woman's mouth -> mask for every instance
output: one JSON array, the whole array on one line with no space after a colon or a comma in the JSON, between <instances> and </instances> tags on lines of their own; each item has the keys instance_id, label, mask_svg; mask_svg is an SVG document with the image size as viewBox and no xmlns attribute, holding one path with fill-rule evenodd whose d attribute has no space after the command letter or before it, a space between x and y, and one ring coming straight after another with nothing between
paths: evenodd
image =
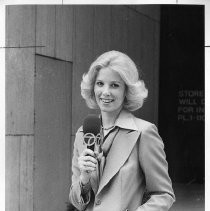
<instances>
[{"instance_id":1,"label":"woman's mouth","mask_svg":"<svg viewBox=\"0 0 210 211\"><path fill-rule=\"evenodd\" d=\"M100 98L100 99L103 103L108 104L114 101L113 99L108 99Z\"/></svg>"}]
</instances>

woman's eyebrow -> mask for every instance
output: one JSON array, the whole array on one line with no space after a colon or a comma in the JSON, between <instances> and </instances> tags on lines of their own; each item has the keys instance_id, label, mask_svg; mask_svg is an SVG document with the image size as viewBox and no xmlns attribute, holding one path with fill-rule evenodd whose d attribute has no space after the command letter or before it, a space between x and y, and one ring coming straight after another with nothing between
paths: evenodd
<instances>
[{"instance_id":1,"label":"woman's eyebrow","mask_svg":"<svg viewBox=\"0 0 210 211\"><path fill-rule=\"evenodd\" d=\"M121 84L123 82L116 80L112 81L109 81L109 83L116 83ZM102 79L98 78L98 80L97 78L95 82L104 82L106 80Z\"/></svg>"},{"instance_id":2,"label":"woman's eyebrow","mask_svg":"<svg viewBox=\"0 0 210 211\"><path fill-rule=\"evenodd\" d=\"M121 83L121 81L111 81L111 83Z\"/></svg>"}]
</instances>

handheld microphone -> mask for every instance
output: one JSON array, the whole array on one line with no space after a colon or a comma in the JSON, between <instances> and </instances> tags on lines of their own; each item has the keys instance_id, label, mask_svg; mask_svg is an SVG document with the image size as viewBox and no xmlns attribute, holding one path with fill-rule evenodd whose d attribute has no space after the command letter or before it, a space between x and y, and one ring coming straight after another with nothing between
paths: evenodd
<instances>
[{"instance_id":1,"label":"handheld microphone","mask_svg":"<svg viewBox=\"0 0 210 211\"><path fill-rule=\"evenodd\" d=\"M88 149L92 149L90 150L94 151L95 145L96 144L100 145L100 141L101 139L100 134L101 124L100 117L99 119L98 115L90 114L84 119L83 125L84 139L84 141Z\"/></svg>"}]
</instances>

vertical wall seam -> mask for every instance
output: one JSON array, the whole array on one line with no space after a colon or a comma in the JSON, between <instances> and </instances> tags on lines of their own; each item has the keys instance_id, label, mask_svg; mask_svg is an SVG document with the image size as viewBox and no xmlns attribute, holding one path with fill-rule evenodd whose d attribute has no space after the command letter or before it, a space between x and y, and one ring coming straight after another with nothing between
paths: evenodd
<instances>
[{"instance_id":1,"label":"vertical wall seam","mask_svg":"<svg viewBox=\"0 0 210 211\"><path fill-rule=\"evenodd\" d=\"M127 7L126 10L126 46L125 46L127 53L128 51L128 44L129 30L128 31L129 25L129 11Z\"/></svg>"},{"instance_id":2,"label":"vertical wall seam","mask_svg":"<svg viewBox=\"0 0 210 211\"><path fill-rule=\"evenodd\" d=\"M7 4L5 7L5 45L6 47L9 46L8 41L9 40L8 37L8 24L9 20L8 22L9 12L9 7ZM6 48L5 50L5 55L6 53Z\"/></svg>"},{"instance_id":3,"label":"vertical wall seam","mask_svg":"<svg viewBox=\"0 0 210 211\"><path fill-rule=\"evenodd\" d=\"M93 41L92 45L93 45L92 57L93 59L95 55L96 57L95 52L94 38L95 36L95 21L96 7L98 6L94 6L92 11L92 15L93 21L92 20L93 26L93 34L92 38L93 36Z\"/></svg>"},{"instance_id":4,"label":"vertical wall seam","mask_svg":"<svg viewBox=\"0 0 210 211\"><path fill-rule=\"evenodd\" d=\"M92 31L92 38L93 36L92 45L93 47L91 63L93 62L93 60L98 56L96 55L95 54L96 51L95 46L95 42L94 41L96 36L95 32L96 26L96 13L97 15L96 11L97 7L96 9L97 5L96 7L95 5L92 11L92 17L91 15L92 19L92 28L93 26Z\"/></svg>"},{"instance_id":5,"label":"vertical wall seam","mask_svg":"<svg viewBox=\"0 0 210 211\"><path fill-rule=\"evenodd\" d=\"M112 22L113 18L113 7L114 6L110 5L110 14L111 18L110 19L110 24L109 22L110 26L110 38L109 49L111 49L112 44L113 30L113 26Z\"/></svg>"},{"instance_id":6,"label":"vertical wall seam","mask_svg":"<svg viewBox=\"0 0 210 211\"><path fill-rule=\"evenodd\" d=\"M155 30L155 23L152 23L152 30L153 30L152 34L153 34L152 38L154 44L153 43L152 48L153 53L153 57L154 59L155 57L155 45L154 45L155 43L156 45L155 40L155 34L154 36ZM156 76L155 78L155 68L154 64L155 62L153 58L153 64L152 67L153 71L152 69L153 74L152 79L152 83L154 84ZM155 117L157 116L155 115L156 109L156 105L154 102L154 106L153 119L154 123L156 119ZM153 93L153 98L155 97L156 99L155 91L156 93L156 90L154 86Z\"/></svg>"},{"instance_id":7,"label":"vertical wall seam","mask_svg":"<svg viewBox=\"0 0 210 211\"><path fill-rule=\"evenodd\" d=\"M74 57L73 52L74 54L73 48L74 50L74 32L75 34L74 29L74 7L73 6L69 6L71 7L72 17L72 27L71 32L72 30L72 35L71 39L72 45L71 53L72 57L72 72L73 70Z\"/></svg>"},{"instance_id":8,"label":"vertical wall seam","mask_svg":"<svg viewBox=\"0 0 210 211\"><path fill-rule=\"evenodd\" d=\"M156 67L155 62L153 62L153 84L155 84L155 86L153 92L153 98L155 95L156 100L158 103L154 104L155 105L154 120L157 125L158 123L158 113L159 98L159 76L158 78L159 74L159 65ZM157 42L160 42L160 34L158 29L158 40L156 40L156 34L155 36L156 30L156 26L157 28L156 24L158 23L154 22L153 23L153 43L155 43L155 45L153 45L153 59L154 57L156 62L157 60L159 64L159 54L157 56L156 52L158 48L159 50L159 43ZM155 71L155 68L158 68L158 70ZM158 56L158 58L155 57ZM158 27L160 27L159 25ZM157 73L158 71L158 75Z\"/></svg>"},{"instance_id":9,"label":"vertical wall seam","mask_svg":"<svg viewBox=\"0 0 210 211\"><path fill-rule=\"evenodd\" d=\"M125 6L126 10L126 33L127 31L126 36L126 50L128 53L129 47L129 42L128 44L129 40L128 41L129 33L129 19L130 21L129 13L129 9L126 7Z\"/></svg>"},{"instance_id":10,"label":"vertical wall seam","mask_svg":"<svg viewBox=\"0 0 210 211\"><path fill-rule=\"evenodd\" d=\"M55 17L54 22L55 26L54 24L54 31L55 29L54 34L55 35L54 38L55 36L54 43L54 55L55 59L57 55L56 54L56 22L57 18L56 15L57 13L56 12L57 6L54 6L54 11Z\"/></svg>"},{"instance_id":11,"label":"vertical wall seam","mask_svg":"<svg viewBox=\"0 0 210 211\"><path fill-rule=\"evenodd\" d=\"M153 43L155 43L155 45L153 45L153 58L156 58L156 52L155 52L157 45L157 41L155 37L156 27L155 22L153 22ZM153 60L153 83L157 86L157 76L156 78L157 74L156 75L157 71L157 69L155 72L155 64L156 60L155 63ZM157 125L157 114L156 116L157 107L158 103L153 104L155 105L154 120L156 123ZM157 97L158 91L156 91L156 87L157 88L156 86L154 89L153 98L155 95L156 101L157 103L158 99L158 95ZM159 73L159 68L158 71Z\"/></svg>"},{"instance_id":12,"label":"vertical wall seam","mask_svg":"<svg viewBox=\"0 0 210 211\"><path fill-rule=\"evenodd\" d=\"M35 132L36 120L35 101L35 93L36 83L35 85L36 81L36 53L37 51L35 47L34 59L34 94L33 99L34 97L34 123L33 127L34 126L33 130L34 130L33 148L33 166L32 170L33 168L32 177L32 187L33 189L32 194L33 192L32 197L32 209L33 211L35 210L34 195L35 195L34 188L35 172L35 134L36 136ZM35 6L35 25L34 29L35 37L35 45L36 47L37 41L37 33L36 35L37 27L37 6Z\"/></svg>"},{"instance_id":13,"label":"vertical wall seam","mask_svg":"<svg viewBox=\"0 0 210 211\"><path fill-rule=\"evenodd\" d=\"M73 84L74 78L76 58L77 47L76 44L76 36L77 32L76 21L77 6L73 6L73 28L72 45L72 58L73 56L72 61L73 59L72 66L72 70L71 87L71 98L73 95ZM71 117L74 115L72 115L73 113L73 105L71 100ZM72 117L71 120L71 136L73 135L72 126ZM72 149L72 145L71 143L71 147Z\"/></svg>"},{"instance_id":14,"label":"vertical wall seam","mask_svg":"<svg viewBox=\"0 0 210 211\"><path fill-rule=\"evenodd\" d=\"M69 90L69 91L71 95L71 99L70 106L71 104L70 117L70 141L69 148L70 154L70 158L69 163L71 167L72 165L71 161L72 145L73 140L72 137L72 119L73 107L72 103L73 89L73 81L75 65L75 59L76 47L75 43L76 33L76 27L75 20L76 22L75 11L75 6L71 6L72 8L72 39L72 51L71 49L72 55L72 67L71 80L71 84L70 86L71 90ZM69 168L69 180L71 183L71 168Z\"/></svg>"}]
</instances>

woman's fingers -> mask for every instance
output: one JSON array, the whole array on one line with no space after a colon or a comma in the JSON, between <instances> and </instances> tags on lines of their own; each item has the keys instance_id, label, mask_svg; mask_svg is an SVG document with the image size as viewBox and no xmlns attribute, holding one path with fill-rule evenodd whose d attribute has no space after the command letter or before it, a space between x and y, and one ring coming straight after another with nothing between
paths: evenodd
<instances>
[{"instance_id":1,"label":"woman's fingers","mask_svg":"<svg viewBox=\"0 0 210 211\"><path fill-rule=\"evenodd\" d=\"M90 173L94 171L95 171L96 168L88 166L82 166L80 170L83 172Z\"/></svg>"},{"instance_id":2,"label":"woman's fingers","mask_svg":"<svg viewBox=\"0 0 210 211\"><path fill-rule=\"evenodd\" d=\"M90 156L80 156L78 159L78 163L81 163L86 162L84 163L89 162L90 162L96 165L97 164L97 160L94 158Z\"/></svg>"},{"instance_id":3,"label":"woman's fingers","mask_svg":"<svg viewBox=\"0 0 210 211\"><path fill-rule=\"evenodd\" d=\"M86 177L89 177L90 177L91 173L92 172L96 170L96 164L95 164L91 162L80 161L79 164L79 168L81 172L81 173L84 177L85 175L85 179L87 179Z\"/></svg>"},{"instance_id":4,"label":"woman's fingers","mask_svg":"<svg viewBox=\"0 0 210 211\"><path fill-rule=\"evenodd\" d=\"M78 163L80 170L84 172L84 171L89 173L93 171L95 171L97 163L97 161L95 157L92 156L94 156L94 152L93 151L89 149L85 149L82 153L80 157L78 159Z\"/></svg>"},{"instance_id":5,"label":"woman's fingers","mask_svg":"<svg viewBox=\"0 0 210 211\"><path fill-rule=\"evenodd\" d=\"M94 157L90 156L85 156L81 158L86 162L91 162L95 164L97 164L97 161Z\"/></svg>"},{"instance_id":6,"label":"woman's fingers","mask_svg":"<svg viewBox=\"0 0 210 211\"><path fill-rule=\"evenodd\" d=\"M83 169L85 167L91 167L95 169L96 167L96 163L91 161L92 160L87 160L82 157L81 158L80 157L78 161L79 167Z\"/></svg>"},{"instance_id":7,"label":"woman's fingers","mask_svg":"<svg viewBox=\"0 0 210 211\"><path fill-rule=\"evenodd\" d=\"M95 156L95 154L92 150L88 149L86 149L82 152L81 156L85 156L89 155L93 157Z\"/></svg>"},{"instance_id":8,"label":"woman's fingers","mask_svg":"<svg viewBox=\"0 0 210 211\"><path fill-rule=\"evenodd\" d=\"M92 172L96 170L97 162L98 162L95 157L95 153L91 150L89 149L85 149L81 154L79 158L78 159L78 165L81 172L80 179L83 184L86 184L89 180L91 176L91 172Z\"/></svg>"},{"instance_id":9,"label":"woman's fingers","mask_svg":"<svg viewBox=\"0 0 210 211\"><path fill-rule=\"evenodd\" d=\"M91 167L96 168L96 164L92 162L88 161L86 162L84 162L83 165L87 167Z\"/></svg>"}]
</instances>

